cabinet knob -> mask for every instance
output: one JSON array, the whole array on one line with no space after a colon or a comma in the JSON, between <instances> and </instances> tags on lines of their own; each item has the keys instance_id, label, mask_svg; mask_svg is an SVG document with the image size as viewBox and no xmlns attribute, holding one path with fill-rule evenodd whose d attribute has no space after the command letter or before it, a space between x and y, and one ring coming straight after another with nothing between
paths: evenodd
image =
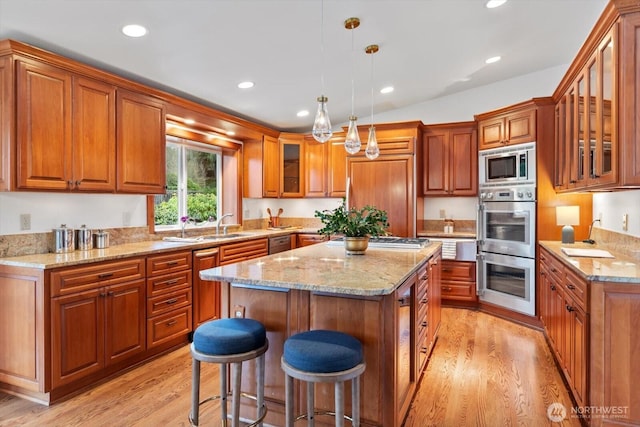
<instances>
[{"instance_id":1,"label":"cabinet knob","mask_svg":"<svg viewBox=\"0 0 640 427\"><path fill-rule=\"evenodd\" d=\"M107 293L108 296L113 296L114 294L114 292L112 291L110 291L108 292Z\"/></svg>"},{"instance_id":2,"label":"cabinet knob","mask_svg":"<svg viewBox=\"0 0 640 427\"><path fill-rule=\"evenodd\" d=\"M553 292L554 291L556 290L556 286L555 285L551 285L550 288Z\"/></svg>"},{"instance_id":3,"label":"cabinet knob","mask_svg":"<svg viewBox=\"0 0 640 427\"><path fill-rule=\"evenodd\" d=\"M428 322L425 321L421 323L421 326L426 327L428 326Z\"/></svg>"},{"instance_id":4,"label":"cabinet knob","mask_svg":"<svg viewBox=\"0 0 640 427\"><path fill-rule=\"evenodd\" d=\"M571 284L568 284L567 287L568 289L573 290L575 289L575 286Z\"/></svg>"},{"instance_id":5,"label":"cabinet knob","mask_svg":"<svg viewBox=\"0 0 640 427\"><path fill-rule=\"evenodd\" d=\"M75 186L78 187L79 187L82 181L80 180L76 180L75 182Z\"/></svg>"},{"instance_id":6,"label":"cabinet knob","mask_svg":"<svg viewBox=\"0 0 640 427\"><path fill-rule=\"evenodd\" d=\"M573 312L575 309L571 306L567 304L566 306L566 310L569 312Z\"/></svg>"}]
</instances>

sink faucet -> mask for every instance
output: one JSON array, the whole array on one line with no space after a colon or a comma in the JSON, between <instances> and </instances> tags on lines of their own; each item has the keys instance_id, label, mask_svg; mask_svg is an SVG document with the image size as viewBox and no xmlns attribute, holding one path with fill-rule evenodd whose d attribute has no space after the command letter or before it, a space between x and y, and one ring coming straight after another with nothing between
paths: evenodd
<instances>
[{"instance_id":1,"label":"sink faucet","mask_svg":"<svg viewBox=\"0 0 640 427\"><path fill-rule=\"evenodd\" d=\"M222 222L226 217L232 217L233 215L232 213L229 213L222 215L218 220L216 224L216 234L220 234L219 229ZM224 234L226 234L227 230L226 225L224 228Z\"/></svg>"}]
</instances>

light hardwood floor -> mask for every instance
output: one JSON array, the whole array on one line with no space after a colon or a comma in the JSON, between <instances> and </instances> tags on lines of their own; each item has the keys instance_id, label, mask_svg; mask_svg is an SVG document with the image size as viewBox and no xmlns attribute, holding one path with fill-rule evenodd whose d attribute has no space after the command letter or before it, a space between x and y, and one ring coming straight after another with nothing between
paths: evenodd
<instances>
[{"instance_id":1,"label":"light hardwood floor","mask_svg":"<svg viewBox=\"0 0 640 427\"><path fill-rule=\"evenodd\" d=\"M567 419L561 423L551 423L547 417L547 408L551 403L561 402L569 412L572 404L542 333L483 313L460 309L444 308L439 338L405 423L405 427L447 426L580 426L577 419ZM190 403L191 365L188 345L181 349L63 402L47 407L0 393L0 426L91 426L188 426L187 416ZM218 385L218 368L209 364L202 364L202 396L215 395ZM218 403L204 405L201 414L201 426L218 426Z\"/></svg>"}]
</instances>

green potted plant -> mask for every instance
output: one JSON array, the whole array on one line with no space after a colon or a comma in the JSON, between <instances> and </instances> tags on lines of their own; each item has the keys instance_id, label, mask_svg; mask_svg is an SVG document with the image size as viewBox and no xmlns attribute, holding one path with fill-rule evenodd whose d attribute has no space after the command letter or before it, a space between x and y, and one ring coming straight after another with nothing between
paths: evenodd
<instances>
[{"instance_id":1,"label":"green potted plant","mask_svg":"<svg viewBox=\"0 0 640 427\"><path fill-rule=\"evenodd\" d=\"M386 228L389 226L388 221L387 212L370 205L359 208L354 207L347 209L344 197L341 205L333 210L315 211L314 216L320 219L324 226L317 232L329 237L333 234L339 234L344 235L345 241L345 247L347 254L363 254L367 248L369 237L375 237L386 234Z\"/></svg>"}]
</instances>

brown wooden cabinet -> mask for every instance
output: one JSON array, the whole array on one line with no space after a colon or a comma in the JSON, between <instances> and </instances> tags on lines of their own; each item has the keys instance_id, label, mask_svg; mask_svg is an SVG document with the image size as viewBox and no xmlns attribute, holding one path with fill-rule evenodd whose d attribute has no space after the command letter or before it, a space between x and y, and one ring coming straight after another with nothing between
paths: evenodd
<instances>
[{"instance_id":1,"label":"brown wooden cabinet","mask_svg":"<svg viewBox=\"0 0 640 427\"><path fill-rule=\"evenodd\" d=\"M305 196L305 170L304 135L298 134L281 133L279 138L280 152L280 187L279 196L284 198L291 197L299 198Z\"/></svg>"},{"instance_id":2,"label":"brown wooden cabinet","mask_svg":"<svg viewBox=\"0 0 640 427\"><path fill-rule=\"evenodd\" d=\"M441 286L442 300L450 303L458 301L477 302L476 287L476 264L472 261L457 261L456 260L442 260L441 275Z\"/></svg>"},{"instance_id":3,"label":"brown wooden cabinet","mask_svg":"<svg viewBox=\"0 0 640 427\"><path fill-rule=\"evenodd\" d=\"M278 197L279 193L279 165L280 151L278 139L264 134L261 140L254 140L245 142L243 146L244 175L244 197L257 198L267 198Z\"/></svg>"},{"instance_id":4,"label":"brown wooden cabinet","mask_svg":"<svg viewBox=\"0 0 640 427\"><path fill-rule=\"evenodd\" d=\"M324 242L328 240L327 236L318 234L312 234L306 233L304 234L297 234L296 239L296 247L302 247L311 245Z\"/></svg>"},{"instance_id":5,"label":"brown wooden cabinet","mask_svg":"<svg viewBox=\"0 0 640 427\"><path fill-rule=\"evenodd\" d=\"M152 348L163 344L181 336L186 336L192 329L192 251L180 251L147 257L147 347Z\"/></svg>"},{"instance_id":6,"label":"brown wooden cabinet","mask_svg":"<svg viewBox=\"0 0 640 427\"><path fill-rule=\"evenodd\" d=\"M394 375L395 381L394 388L396 392L395 407L394 413L396 417L394 425L401 425L410 405L418 379L418 374L416 366L416 345L418 330L416 323L417 317L415 312L416 308L416 296L417 276L413 273L395 292L395 304L394 309L395 329L394 333L395 353L395 370ZM426 323L426 319L419 320Z\"/></svg>"},{"instance_id":7,"label":"brown wooden cabinet","mask_svg":"<svg viewBox=\"0 0 640 427\"><path fill-rule=\"evenodd\" d=\"M200 271L218 266L218 248L211 248L201 250L193 251L193 331L201 324L207 321L220 318L220 283L216 281L206 281L201 279L199 275Z\"/></svg>"},{"instance_id":8,"label":"brown wooden cabinet","mask_svg":"<svg viewBox=\"0 0 640 427\"><path fill-rule=\"evenodd\" d=\"M347 160L347 153L344 147L345 134L334 134L334 136L327 142L329 151L328 174L328 188L327 192L329 197L346 197L346 192L347 172L346 168Z\"/></svg>"},{"instance_id":9,"label":"brown wooden cabinet","mask_svg":"<svg viewBox=\"0 0 640 427\"><path fill-rule=\"evenodd\" d=\"M10 107L13 105L12 76L11 63L9 58L0 58L0 99L3 101L0 104L0 191L8 191L11 187L11 172L13 163L12 159L15 154L12 148L13 132L11 124L13 123L13 108Z\"/></svg>"},{"instance_id":10,"label":"brown wooden cabinet","mask_svg":"<svg viewBox=\"0 0 640 427\"><path fill-rule=\"evenodd\" d=\"M254 239L246 241L226 244L219 247L219 265L224 265L233 263L266 255L268 254L268 238L262 238L260 239Z\"/></svg>"},{"instance_id":11,"label":"brown wooden cabinet","mask_svg":"<svg viewBox=\"0 0 640 427\"><path fill-rule=\"evenodd\" d=\"M141 258L123 261L109 262L83 267L74 267L52 271L51 279L51 387L55 388L65 385L102 371L108 366L142 353L146 350L145 335L145 302L144 263Z\"/></svg>"},{"instance_id":12,"label":"brown wooden cabinet","mask_svg":"<svg viewBox=\"0 0 640 427\"><path fill-rule=\"evenodd\" d=\"M496 112L488 113L474 116L478 122L479 146L479 150L536 141L536 112L535 108L518 108L510 111Z\"/></svg>"},{"instance_id":13,"label":"brown wooden cabinet","mask_svg":"<svg viewBox=\"0 0 640 427\"><path fill-rule=\"evenodd\" d=\"M117 192L156 194L165 194L166 179L165 164L165 106L160 100L151 96L129 91L122 89L117 89L117 150Z\"/></svg>"},{"instance_id":14,"label":"brown wooden cabinet","mask_svg":"<svg viewBox=\"0 0 640 427\"><path fill-rule=\"evenodd\" d=\"M305 136L304 141L304 151L305 159L304 164L305 186L304 197L327 197L328 193L329 148L331 144L329 142L321 143L309 136Z\"/></svg>"},{"instance_id":15,"label":"brown wooden cabinet","mask_svg":"<svg viewBox=\"0 0 640 427\"><path fill-rule=\"evenodd\" d=\"M474 121L465 123L424 126L422 138L423 147L422 152L422 191L425 196L477 196L478 174L477 130Z\"/></svg>"},{"instance_id":16,"label":"brown wooden cabinet","mask_svg":"<svg viewBox=\"0 0 640 427\"><path fill-rule=\"evenodd\" d=\"M428 299L429 309L428 317L429 325L429 353L435 345L441 321L441 295L442 267L442 259L441 254L436 254L428 261L429 275Z\"/></svg>"}]
</instances>

